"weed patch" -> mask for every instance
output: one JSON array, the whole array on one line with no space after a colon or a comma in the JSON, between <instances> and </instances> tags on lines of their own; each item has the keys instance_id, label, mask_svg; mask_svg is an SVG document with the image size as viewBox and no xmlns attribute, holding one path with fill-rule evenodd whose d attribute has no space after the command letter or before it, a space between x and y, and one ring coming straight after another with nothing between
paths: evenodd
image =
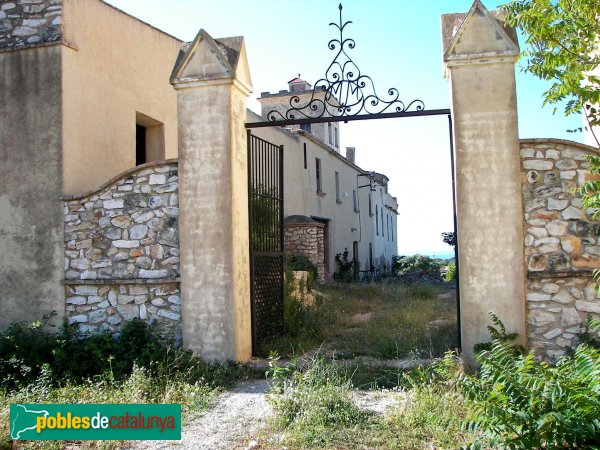
<instances>
[{"instance_id":1,"label":"weed patch","mask_svg":"<svg viewBox=\"0 0 600 450\"><path fill-rule=\"evenodd\" d=\"M456 358L450 355L431 367L400 374L393 393L406 399L386 414L375 414L360 410L351 400L352 374L340 369L334 361L328 361L320 354L308 361L305 366L276 370L278 383L269 396L276 415L270 429L265 432L260 443L273 444L275 449L283 445L293 448L315 448L339 449L362 448L411 449L434 448L459 448L472 437L461 429L461 421L467 417L466 403L451 381L459 369ZM386 391L380 391L383 397Z\"/></svg>"},{"instance_id":2,"label":"weed patch","mask_svg":"<svg viewBox=\"0 0 600 450\"><path fill-rule=\"evenodd\" d=\"M168 342L141 321L131 321L123 327L119 340L108 334L89 336L78 335L73 328L66 326L58 333L50 333L45 330L41 321L28 326L20 324L11 326L7 332L0 337L0 406L0 449L11 448L9 437L9 404L14 403L180 403L185 414L206 409L211 405L219 391L238 380L253 375L247 367L235 365L208 365L189 352L169 346ZM27 443L27 448L63 448L65 443L49 442ZM83 448L117 448L117 443L86 442Z\"/></svg>"}]
</instances>

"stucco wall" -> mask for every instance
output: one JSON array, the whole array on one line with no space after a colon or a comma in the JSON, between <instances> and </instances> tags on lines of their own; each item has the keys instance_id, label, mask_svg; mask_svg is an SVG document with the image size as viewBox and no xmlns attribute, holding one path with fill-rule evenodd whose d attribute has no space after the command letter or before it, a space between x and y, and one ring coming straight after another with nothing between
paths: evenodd
<instances>
[{"instance_id":1,"label":"stucco wall","mask_svg":"<svg viewBox=\"0 0 600 450\"><path fill-rule=\"evenodd\" d=\"M66 315L70 323L78 323L81 331L92 332L107 330L115 331L127 320L139 318L149 323L156 321L180 338L179 252L178 223L178 170L176 160L162 163L150 163L129 171L118 178L110 181L97 191L75 198L67 198L64 206L65 246L64 261L65 279Z\"/></svg>"},{"instance_id":2,"label":"stucco wall","mask_svg":"<svg viewBox=\"0 0 600 450\"><path fill-rule=\"evenodd\" d=\"M581 325L585 323L588 314L600 316L600 300L593 285L592 270L600 267L600 224L592 219L593 210L587 210L582 207L582 199L572 191L589 177L589 164L584 156L597 153L597 149L573 142L551 139L521 140L521 170L524 211L524 237L527 268L527 332L529 345L534 348L543 356L553 360L578 343Z\"/></svg>"},{"instance_id":3,"label":"stucco wall","mask_svg":"<svg viewBox=\"0 0 600 450\"><path fill-rule=\"evenodd\" d=\"M63 282L63 237L61 194L62 175L61 144L61 46L51 46L18 51L0 52L0 158L2 166L2 180L0 184L0 251L3 256L0 260L0 330L14 321L36 320L53 310L57 311L56 322L60 323L64 314Z\"/></svg>"},{"instance_id":4,"label":"stucco wall","mask_svg":"<svg viewBox=\"0 0 600 450\"><path fill-rule=\"evenodd\" d=\"M165 142L165 158L177 157L177 107L176 94L168 81L181 45L180 41L98 0L64 0L63 26L65 39L73 48L65 48L63 69L64 103L63 143L64 155L64 192L68 194L81 194L135 165L135 137L136 111L164 124Z\"/></svg>"}]
</instances>

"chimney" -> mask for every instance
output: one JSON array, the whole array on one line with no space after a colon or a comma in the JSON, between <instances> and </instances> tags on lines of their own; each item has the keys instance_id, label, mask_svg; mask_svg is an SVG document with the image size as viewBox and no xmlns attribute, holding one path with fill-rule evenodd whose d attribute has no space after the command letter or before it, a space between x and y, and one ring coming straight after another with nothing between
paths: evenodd
<instances>
[{"instance_id":1,"label":"chimney","mask_svg":"<svg viewBox=\"0 0 600 450\"><path fill-rule=\"evenodd\" d=\"M355 147L346 147L346 158L350 163L355 164Z\"/></svg>"}]
</instances>

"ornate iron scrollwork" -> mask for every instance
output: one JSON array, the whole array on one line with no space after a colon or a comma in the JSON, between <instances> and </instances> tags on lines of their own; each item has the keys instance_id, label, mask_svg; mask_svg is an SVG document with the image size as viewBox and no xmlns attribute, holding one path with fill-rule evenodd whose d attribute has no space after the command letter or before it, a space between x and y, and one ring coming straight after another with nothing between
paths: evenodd
<instances>
[{"instance_id":1,"label":"ornate iron scrollwork","mask_svg":"<svg viewBox=\"0 0 600 450\"><path fill-rule=\"evenodd\" d=\"M424 102L420 100L414 100L407 104L399 99L399 91L395 88L389 88L387 92L389 97L387 100L379 97L376 92L374 82L368 75L362 74L359 68L348 55L346 51L355 48L355 41L351 38L344 38L344 30L352 21L343 22L342 15L343 6L339 4L339 24L333 23L328 24L339 29L339 39L333 39L328 42L328 49L338 52L323 77L317 81L310 95L310 100L303 102L300 95L295 95L290 98L290 107L285 113L275 110L268 111L267 118L269 122L327 117L345 117L361 115L376 115L386 113L402 113L410 111L423 111L425 107Z\"/></svg>"}]
</instances>

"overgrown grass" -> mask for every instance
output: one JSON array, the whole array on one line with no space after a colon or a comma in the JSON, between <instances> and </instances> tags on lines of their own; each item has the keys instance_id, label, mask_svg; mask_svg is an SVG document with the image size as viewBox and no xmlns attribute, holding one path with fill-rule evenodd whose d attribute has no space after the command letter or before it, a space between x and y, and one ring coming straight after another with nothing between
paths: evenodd
<instances>
[{"instance_id":1,"label":"overgrown grass","mask_svg":"<svg viewBox=\"0 0 600 450\"><path fill-rule=\"evenodd\" d=\"M297 371L294 367L279 373L275 372L274 377L276 384L269 398L273 406L276 416L274 424L277 430L288 430L292 447L329 448L332 443L347 440L355 429L368 423L369 414L359 410L349 398L351 384L338 367L326 361L322 355L317 355Z\"/></svg>"},{"instance_id":2,"label":"overgrown grass","mask_svg":"<svg viewBox=\"0 0 600 450\"><path fill-rule=\"evenodd\" d=\"M395 394L403 398L385 415L362 411L351 400L352 375L319 354L302 366L279 370L276 376L278 383L270 395L270 401L274 406L275 418L260 440L261 448L280 448L285 445L290 448L333 449L375 448L396 449L458 448L472 437L461 430L461 422L467 415L464 398L455 390L452 381L458 368L454 358L449 357L435 364L429 369L421 369L401 376Z\"/></svg>"},{"instance_id":3,"label":"overgrown grass","mask_svg":"<svg viewBox=\"0 0 600 450\"><path fill-rule=\"evenodd\" d=\"M0 380L0 449L12 448L9 438L9 404L14 403L180 403L185 416L192 412L207 409L215 399L218 392L240 379L253 375L247 367L235 365L208 365L189 352L173 347L151 328L140 321L132 321L124 326L119 340L110 335L80 336L70 327L65 327L58 333L48 333L39 322L31 325L14 325L0 337L0 366L2 373ZM28 443L19 448L62 448L64 443L42 442ZM85 448L116 448L120 444L113 442L87 442Z\"/></svg>"},{"instance_id":4,"label":"overgrown grass","mask_svg":"<svg viewBox=\"0 0 600 450\"><path fill-rule=\"evenodd\" d=\"M286 297L285 309L286 335L267 344L264 349L263 354L275 351L284 356L297 355L322 345L329 352L334 352L338 359L361 357L390 358L419 357L436 357L457 346L456 309L454 298L439 298L440 294L452 292L449 287L423 284L406 285L396 282L362 284L352 283L335 283L317 287L325 298L318 298L314 306L305 308L295 300Z\"/></svg>"}]
</instances>

